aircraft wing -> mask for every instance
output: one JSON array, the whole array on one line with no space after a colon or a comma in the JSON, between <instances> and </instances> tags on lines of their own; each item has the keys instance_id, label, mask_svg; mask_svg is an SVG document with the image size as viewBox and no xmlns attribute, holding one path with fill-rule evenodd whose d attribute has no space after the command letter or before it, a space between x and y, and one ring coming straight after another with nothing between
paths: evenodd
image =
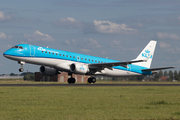
<instances>
[{"instance_id":1,"label":"aircraft wing","mask_svg":"<svg viewBox=\"0 0 180 120\"><path fill-rule=\"evenodd\" d=\"M140 62L144 62L147 60L133 60L133 61L119 62L104 63L98 63L90 64L88 65L90 69L104 68L112 69L113 66L121 66L127 68L128 66L126 65L133 63Z\"/></svg>"},{"instance_id":2,"label":"aircraft wing","mask_svg":"<svg viewBox=\"0 0 180 120\"><path fill-rule=\"evenodd\" d=\"M142 71L153 71L166 69L176 68L174 67L165 67L161 68L155 68L145 69L140 70Z\"/></svg>"}]
</instances>

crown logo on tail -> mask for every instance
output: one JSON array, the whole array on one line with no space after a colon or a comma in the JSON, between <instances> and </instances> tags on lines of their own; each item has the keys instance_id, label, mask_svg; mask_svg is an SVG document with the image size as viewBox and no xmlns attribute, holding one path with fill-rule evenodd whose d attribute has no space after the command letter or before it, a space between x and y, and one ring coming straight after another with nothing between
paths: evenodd
<instances>
[{"instance_id":1,"label":"crown logo on tail","mask_svg":"<svg viewBox=\"0 0 180 120\"><path fill-rule=\"evenodd\" d=\"M147 59L151 58L152 60L152 55L151 55L149 50L147 48L147 51L146 49L144 53L142 53L142 57L149 58Z\"/></svg>"},{"instance_id":2,"label":"crown logo on tail","mask_svg":"<svg viewBox=\"0 0 180 120\"><path fill-rule=\"evenodd\" d=\"M151 52L147 49L146 51L145 49L145 53L149 53Z\"/></svg>"}]
</instances>

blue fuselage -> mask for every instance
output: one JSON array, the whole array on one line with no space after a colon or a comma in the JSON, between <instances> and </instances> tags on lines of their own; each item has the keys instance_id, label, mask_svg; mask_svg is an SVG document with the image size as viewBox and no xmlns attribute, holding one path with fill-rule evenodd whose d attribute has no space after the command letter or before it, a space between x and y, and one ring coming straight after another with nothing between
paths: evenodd
<instances>
[{"instance_id":1,"label":"blue fuselage","mask_svg":"<svg viewBox=\"0 0 180 120\"><path fill-rule=\"evenodd\" d=\"M69 68L66 66L61 65L61 63L63 64L67 64L65 63L67 60L68 64L75 63L88 64L105 63L116 62L120 62L120 61L109 59L92 56L81 54L65 51L54 49L43 47L33 45L25 44L20 44L6 51L3 55L8 58L14 60L18 61L22 61L28 63L40 65L43 65L55 68L56 69L67 71L68 71ZM113 69L116 70L116 73L111 75L111 71L109 69L110 73L109 74L107 73L108 71L103 75L114 76L127 76L131 73L134 73L134 75L145 75L150 74L152 73L148 71L146 72L141 71L141 69L148 69L145 67L139 66L137 65L129 64L127 68L126 68L122 66L114 66ZM123 74L118 75L117 70L123 71L128 74L125 74L127 75L121 75Z\"/></svg>"}]
</instances>

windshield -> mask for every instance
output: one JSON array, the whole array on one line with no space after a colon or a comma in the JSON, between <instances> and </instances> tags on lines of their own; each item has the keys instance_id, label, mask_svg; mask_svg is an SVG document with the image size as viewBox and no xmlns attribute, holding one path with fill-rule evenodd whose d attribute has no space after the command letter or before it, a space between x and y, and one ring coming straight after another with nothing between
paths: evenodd
<instances>
[{"instance_id":1,"label":"windshield","mask_svg":"<svg viewBox=\"0 0 180 120\"><path fill-rule=\"evenodd\" d=\"M16 48L23 49L23 47L21 46L15 46L11 48Z\"/></svg>"}]
</instances>

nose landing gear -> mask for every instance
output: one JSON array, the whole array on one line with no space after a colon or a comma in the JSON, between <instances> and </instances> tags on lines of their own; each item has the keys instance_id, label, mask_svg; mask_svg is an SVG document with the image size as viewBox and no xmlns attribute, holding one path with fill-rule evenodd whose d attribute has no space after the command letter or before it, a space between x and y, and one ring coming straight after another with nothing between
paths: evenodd
<instances>
[{"instance_id":1,"label":"nose landing gear","mask_svg":"<svg viewBox=\"0 0 180 120\"><path fill-rule=\"evenodd\" d=\"M23 66L25 63L26 62L20 61L17 62L20 64L21 68L19 68L19 72L23 72L24 71Z\"/></svg>"},{"instance_id":2,"label":"nose landing gear","mask_svg":"<svg viewBox=\"0 0 180 120\"><path fill-rule=\"evenodd\" d=\"M19 72L23 72L25 70L23 68L19 68Z\"/></svg>"}]
</instances>

